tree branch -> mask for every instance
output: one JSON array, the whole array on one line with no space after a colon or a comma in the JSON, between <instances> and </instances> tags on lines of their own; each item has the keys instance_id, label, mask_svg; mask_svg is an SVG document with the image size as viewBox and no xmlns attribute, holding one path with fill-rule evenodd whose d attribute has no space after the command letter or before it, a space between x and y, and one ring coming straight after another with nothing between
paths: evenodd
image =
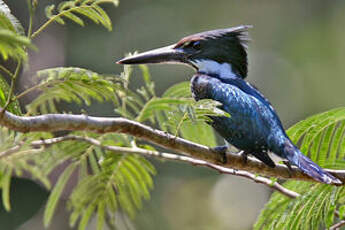
<instances>
[{"instance_id":1,"label":"tree branch","mask_svg":"<svg viewBox=\"0 0 345 230\"><path fill-rule=\"evenodd\" d=\"M345 220L341 220L341 221L335 224L328 229L331 230L337 230L341 228L341 227L345 225Z\"/></svg>"},{"instance_id":2,"label":"tree branch","mask_svg":"<svg viewBox=\"0 0 345 230\"><path fill-rule=\"evenodd\" d=\"M250 158L244 163L242 157L236 154L227 153L227 164L222 163L222 155L208 147L174 136L166 132L154 129L140 123L123 118L116 118L94 117L83 115L57 114L50 114L37 116L25 117L17 116L7 111L0 115L0 124L10 129L22 132L35 132L40 131L51 132L55 131L68 130L72 131L79 130L89 131L99 133L105 133L112 132L128 134L149 142L153 143L168 149L182 153L195 159L204 161L210 164L219 166L219 167L245 171L255 174L260 174L269 177L274 177L284 179L290 179L317 182L308 176L304 174L296 167L292 167L291 171L284 165L278 164L275 168L271 168L256 159ZM325 169L331 173L345 183L345 170L331 170Z\"/></svg>"},{"instance_id":3,"label":"tree branch","mask_svg":"<svg viewBox=\"0 0 345 230\"><path fill-rule=\"evenodd\" d=\"M241 170L236 170L227 168L201 160L186 156L149 150L136 147L132 148L116 146L112 146L102 145L101 142L93 138L80 136L68 135L69 136L58 137L49 139L34 141L30 143L34 147L40 147L54 144L59 143L65 141L83 141L88 143L99 147L105 150L111 151L116 153L129 154L127 153L139 154L145 156L154 157L188 163L193 165L200 166L208 167L214 169L223 174L228 174L243 177L252 180L257 183L263 184L269 187L274 190L279 192L291 198L296 198L301 195L284 187L278 183L264 177L254 175L254 174ZM11 148L12 152L16 146Z\"/></svg>"}]
</instances>

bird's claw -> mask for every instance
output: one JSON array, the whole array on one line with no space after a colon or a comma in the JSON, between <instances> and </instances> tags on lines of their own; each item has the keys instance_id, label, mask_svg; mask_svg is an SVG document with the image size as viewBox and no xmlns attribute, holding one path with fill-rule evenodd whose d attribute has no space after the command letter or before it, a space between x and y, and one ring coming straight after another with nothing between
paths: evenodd
<instances>
[{"instance_id":1,"label":"bird's claw","mask_svg":"<svg viewBox=\"0 0 345 230\"><path fill-rule=\"evenodd\" d=\"M241 153L241 156L243 160L244 164L246 164L248 159L248 153L244 151Z\"/></svg>"},{"instance_id":2,"label":"bird's claw","mask_svg":"<svg viewBox=\"0 0 345 230\"><path fill-rule=\"evenodd\" d=\"M292 175L292 167L289 161L284 161L286 160L282 161L283 164L287 166L289 170L288 171L290 178Z\"/></svg>"},{"instance_id":3,"label":"bird's claw","mask_svg":"<svg viewBox=\"0 0 345 230\"><path fill-rule=\"evenodd\" d=\"M216 152L217 154L221 155L221 157L220 161L222 164L226 164L227 163L227 159L226 154L228 148L225 144L224 146L217 146L213 148L212 147L212 151Z\"/></svg>"}]
</instances>

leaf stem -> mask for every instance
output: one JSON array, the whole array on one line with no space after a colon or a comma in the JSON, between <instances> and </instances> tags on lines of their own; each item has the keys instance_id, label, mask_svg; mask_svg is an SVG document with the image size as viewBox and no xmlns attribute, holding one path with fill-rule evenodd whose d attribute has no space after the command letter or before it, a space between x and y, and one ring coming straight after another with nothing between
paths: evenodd
<instances>
[{"instance_id":1,"label":"leaf stem","mask_svg":"<svg viewBox=\"0 0 345 230\"><path fill-rule=\"evenodd\" d=\"M44 30L47 26L55 20L55 18L59 17L59 15L55 15L55 16L51 18L41 26L31 35L31 39L35 38L38 34Z\"/></svg>"},{"instance_id":2,"label":"leaf stem","mask_svg":"<svg viewBox=\"0 0 345 230\"><path fill-rule=\"evenodd\" d=\"M13 73L5 67L1 65L0 66L0 70L1 70L7 74L12 78L13 78Z\"/></svg>"},{"instance_id":3,"label":"leaf stem","mask_svg":"<svg viewBox=\"0 0 345 230\"><path fill-rule=\"evenodd\" d=\"M105 222L107 226L110 230L116 230L116 228L115 224L111 221L111 217L108 212L107 212L105 220Z\"/></svg>"},{"instance_id":4,"label":"leaf stem","mask_svg":"<svg viewBox=\"0 0 345 230\"><path fill-rule=\"evenodd\" d=\"M28 30L27 37L30 38L32 33L33 19L33 18L35 11L35 7L33 7L31 0L27 0L27 2L29 10L29 25Z\"/></svg>"},{"instance_id":5,"label":"leaf stem","mask_svg":"<svg viewBox=\"0 0 345 230\"><path fill-rule=\"evenodd\" d=\"M40 33L48 26L54 21L56 20L56 18L60 17L64 14L75 10L81 8L89 8L93 6L87 5L82 5L84 6L80 6L76 7L61 11L61 12L53 16L41 26L31 35L31 39L35 38L39 33Z\"/></svg>"},{"instance_id":6,"label":"leaf stem","mask_svg":"<svg viewBox=\"0 0 345 230\"><path fill-rule=\"evenodd\" d=\"M36 85L25 90L19 94L15 96L14 100L17 100L37 89L44 87L50 84L56 84L62 82L61 80L58 80L54 81L50 81Z\"/></svg>"},{"instance_id":7,"label":"leaf stem","mask_svg":"<svg viewBox=\"0 0 345 230\"><path fill-rule=\"evenodd\" d=\"M176 128L175 134L173 135L178 136L179 131L182 125L182 124L186 118L188 114L187 110L186 112L184 112L183 116L179 122Z\"/></svg>"},{"instance_id":8,"label":"leaf stem","mask_svg":"<svg viewBox=\"0 0 345 230\"><path fill-rule=\"evenodd\" d=\"M4 112L11 103L13 101L12 98L17 77L18 77L22 61L20 59L17 64L17 66L15 72L12 77L10 89L7 99L7 101L4 107L0 112L0 116L2 116Z\"/></svg>"}]
</instances>

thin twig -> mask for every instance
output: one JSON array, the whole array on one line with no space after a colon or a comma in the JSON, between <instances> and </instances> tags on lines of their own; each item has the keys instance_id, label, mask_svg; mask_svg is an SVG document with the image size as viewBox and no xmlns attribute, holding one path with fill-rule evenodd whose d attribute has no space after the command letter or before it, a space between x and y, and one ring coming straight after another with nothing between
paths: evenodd
<instances>
[{"instance_id":1,"label":"thin twig","mask_svg":"<svg viewBox=\"0 0 345 230\"><path fill-rule=\"evenodd\" d=\"M145 156L156 157L164 159L188 163L197 166L202 166L214 169L223 174L228 174L243 177L252 180L257 183L263 184L276 191L291 198L296 198L301 195L284 187L277 182L273 182L273 181L267 178L255 175L251 173L241 170L236 170L227 168L217 165L201 160L190 157L169 153L154 151L149 150L136 147L134 148L114 146L102 145L102 143L96 139L88 137L69 135L67 136L59 137L48 139L43 140L39 140L31 142L32 147L38 147L50 145L55 144L66 141L82 141L109 151L126 154L130 153L133 154L139 154Z\"/></svg>"},{"instance_id":2,"label":"thin twig","mask_svg":"<svg viewBox=\"0 0 345 230\"><path fill-rule=\"evenodd\" d=\"M122 118L117 118L95 117L84 115L58 114L50 114L26 117L17 116L5 110L3 116L0 116L0 124L10 129L22 132L35 132L40 131L51 132L65 130L73 131L80 130L98 133L121 133L131 135L143 140L150 142L163 147L206 162L227 168L246 171L255 174L260 174L269 177L274 177L284 179L290 179L317 182L312 178L308 176L296 167L292 167L291 171L284 165L278 164L275 168L271 168L256 159L249 158L245 163L240 155L231 153L227 153L226 157L227 159L226 164L223 164L223 155L208 147L172 135L166 132L154 129L141 123ZM344 182L345 182L345 170L331 170L325 169Z\"/></svg>"},{"instance_id":3,"label":"thin twig","mask_svg":"<svg viewBox=\"0 0 345 230\"><path fill-rule=\"evenodd\" d=\"M343 226L345 226L345 220L341 220L341 221L335 224L328 229L330 230L338 230Z\"/></svg>"},{"instance_id":4,"label":"thin twig","mask_svg":"<svg viewBox=\"0 0 345 230\"><path fill-rule=\"evenodd\" d=\"M10 90L7 96L7 100L6 103L0 112L0 116L2 116L4 112L11 103L12 102L12 98L14 91L16 80L19 74L19 73L21 66L21 60L19 60L17 64L17 66L15 72L12 77L11 82Z\"/></svg>"},{"instance_id":5,"label":"thin twig","mask_svg":"<svg viewBox=\"0 0 345 230\"><path fill-rule=\"evenodd\" d=\"M94 6L88 5L84 5L82 6L81 6L70 8L66 10L64 10L55 15L50 18L31 35L31 39L35 38L38 34L39 34L45 29L53 22L58 18L64 15L65 14L69 13L73 11L76 11L76 9L85 8L91 8Z\"/></svg>"},{"instance_id":6,"label":"thin twig","mask_svg":"<svg viewBox=\"0 0 345 230\"><path fill-rule=\"evenodd\" d=\"M34 7L31 0L27 0L28 7L29 11L29 25L28 29L27 36L30 40L31 37L32 31L33 22L33 19L35 11L35 5Z\"/></svg>"},{"instance_id":7,"label":"thin twig","mask_svg":"<svg viewBox=\"0 0 345 230\"><path fill-rule=\"evenodd\" d=\"M34 86L27 89L22 92L16 96L15 96L14 100L17 100L30 93L36 90L47 86L48 85L52 85L63 82L64 80L59 79L59 80L48 81L46 82L35 85Z\"/></svg>"},{"instance_id":8,"label":"thin twig","mask_svg":"<svg viewBox=\"0 0 345 230\"><path fill-rule=\"evenodd\" d=\"M1 70L11 77L12 79L13 77L13 73L5 67L2 65L0 65L0 70Z\"/></svg>"},{"instance_id":9,"label":"thin twig","mask_svg":"<svg viewBox=\"0 0 345 230\"><path fill-rule=\"evenodd\" d=\"M116 225L113 223L112 218L108 212L106 214L105 222L107 226L110 230L116 230Z\"/></svg>"}]
</instances>

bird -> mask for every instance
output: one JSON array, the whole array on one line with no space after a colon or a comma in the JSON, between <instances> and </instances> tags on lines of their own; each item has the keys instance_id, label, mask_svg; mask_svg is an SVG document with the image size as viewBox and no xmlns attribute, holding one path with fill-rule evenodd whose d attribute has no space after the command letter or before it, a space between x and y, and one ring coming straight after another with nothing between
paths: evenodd
<instances>
[{"instance_id":1,"label":"bird","mask_svg":"<svg viewBox=\"0 0 345 230\"><path fill-rule=\"evenodd\" d=\"M184 37L174 44L130 56L117 61L117 64L148 64L161 63L184 64L193 68L196 72L191 79L191 90L194 100L211 99L221 103L221 109L230 114L230 117L222 116L211 116L211 126L231 145L242 151L245 160L249 153L271 168L275 167L275 163L267 153L272 153L283 159L291 170L291 164L296 166L304 173L321 183L338 185L343 184L340 180L324 170L301 152L293 143L285 132L281 121L272 105L256 87L246 81L248 70L248 44L250 40L248 32L252 25L241 25L234 27L212 30L191 35ZM218 151L226 147L219 146Z\"/></svg>"}]
</instances>

